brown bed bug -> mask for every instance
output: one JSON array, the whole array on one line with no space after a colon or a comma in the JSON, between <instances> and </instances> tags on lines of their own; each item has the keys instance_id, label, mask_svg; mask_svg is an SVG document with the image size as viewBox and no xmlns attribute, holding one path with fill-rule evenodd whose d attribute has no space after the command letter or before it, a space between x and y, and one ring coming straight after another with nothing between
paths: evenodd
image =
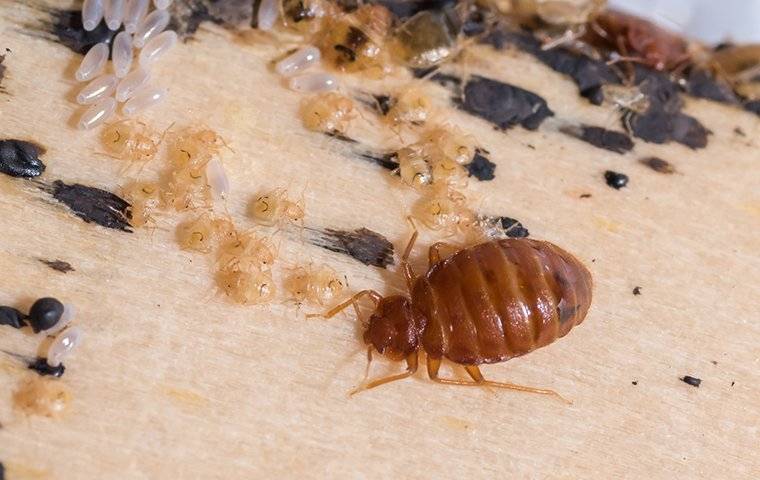
<instances>
[{"instance_id":1,"label":"brown bed bug","mask_svg":"<svg viewBox=\"0 0 760 480\"><path fill-rule=\"evenodd\" d=\"M592 294L592 277L586 267L569 253L549 242L523 238L494 240L459 250L443 260L439 252L446 244L436 243L429 249L429 267L425 275L417 276L407 261L417 236L416 228L402 257L401 266L411 296L395 295L385 297L372 290L364 290L322 315L328 319L352 305L360 298L366 297L376 305L364 334L370 361L373 349L394 360L407 360L406 372L373 380L358 387L354 393L412 376L418 368L418 351L425 350L429 378L435 382L453 385L495 387L562 397L552 390L485 380L478 365L502 362L545 346L562 337L583 321L591 304ZM443 357L464 367L472 380L445 379L438 376Z\"/></svg>"}]
</instances>

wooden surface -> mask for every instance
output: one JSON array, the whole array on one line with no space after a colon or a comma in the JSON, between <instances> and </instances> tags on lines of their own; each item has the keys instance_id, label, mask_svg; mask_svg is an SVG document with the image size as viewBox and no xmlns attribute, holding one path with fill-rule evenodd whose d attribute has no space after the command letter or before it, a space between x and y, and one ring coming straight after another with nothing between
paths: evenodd
<instances>
[{"instance_id":1,"label":"wooden surface","mask_svg":"<svg viewBox=\"0 0 760 480\"><path fill-rule=\"evenodd\" d=\"M572 407L540 396L432 385L424 374L349 398L346 393L360 381L365 364L359 324L349 313L329 321L304 319L304 311L282 301L265 307L231 306L213 287L210 258L178 250L173 234L179 215L160 216L157 227L128 234L84 223L27 181L2 176L0 183L0 303L27 308L38 296L51 295L76 304L87 341L68 362L63 381L74 397L69 414L61 420L25 416L12 408L11 394L30 373L16 358L0 353L0 455L9 479L272 478L697 478L748 479L760 476L758 413L760 394L760 261L759 120L754 115L706 101L687 99L686 110L713 131L706 149L694 151L678 145L658 146L637 141L634 151L622 157L563 136L548 121L537 131L496 131L484 122L447 108L445 90L431 86L443 119L475 134L497 164L496 180L469 185L482 212L519 218L535 238L548 239L578 256L594 272L595 299L587 320L562 340L522 358L483 368L487 377L555 389L573 401ZM245 227L245 205L259 188L287 185L292 192L305 191L308 227L369 228L385 235L400 249L409 235L403 218L416 194L400 187L384 170L356 158L344 144L303 129L296 114L301 97L283 88L267 64L290 47L256 35L243 40L217 27L204 25L192 42L180 45L156 67L155 78L171 89L169 101L145 114L144 120L162 130L170 125L205 124L217 130L235 150L223 158L234 185L226 208ZM136 174L121 162L101 155L97 134L73 131L72 70L79 58L64 47L31 35L22 27L43 15L37 10L6 0L0 2L0 48L10 47L0 103L0 137L35 140L47 147L45 179L82 183L115 191ZM560 119L618 128L613 109L589 106L571 82L524 55L497 53L478 46L467 57L466 72L484 74L542 94ZM281 235L280 267L313 261L330 265L346 275L353 290L372 287L386 293L403 288L399 276L301 242L297 229ZM33 356L41 340L28 332L1 328L0 350ZM362 119L351 134L382 146L399 140ZM671 160L680 173L667 177L636 163L647 154ZM628 187L618 192L605 185L601 174L609 167L632 177ZM67 260L76 270L65 274L48 269L37 258ZM421 261L433 235L425 235L414 255ZM684 374L702 378L698 389L679 381ZM379 360L375 373L402 367ZM383 91L378 82L362 82L363 89ZM362 81L345 78L347 93ZM161 167L157 161L143 175Z\"/></svg>"}]
</instances>

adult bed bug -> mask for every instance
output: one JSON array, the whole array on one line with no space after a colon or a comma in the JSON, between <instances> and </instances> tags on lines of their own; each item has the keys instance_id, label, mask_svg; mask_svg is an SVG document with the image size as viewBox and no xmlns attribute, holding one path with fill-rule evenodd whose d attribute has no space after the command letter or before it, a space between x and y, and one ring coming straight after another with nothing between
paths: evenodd
<instances>
[{"instance_id":1,"label":"adult bed bug","mask_svg":"<svg viewBox=\"0 0 760 480\"><path fill-rule=\"evenodd\" d=\"M364 334L370 360L373 349L395 360L407 360L406 372L373 380L357 388L355 393L414 375L418 367L418 351L425 350L428 375L431 380L444 384L468 386L488 386L562 397L552 390L485 380L478 365L502 362L542 347L565 335L585 318L592 300L592 277L586 267L569 253L548 242L523 238L494 240L459 250L446 259L441 259L440 250L447 245L440 243L433 244L429 251L429 268L424 275L417 277L407 260L417 237L416 228L402 257L401 265L411 296L394 295L385 297L372 290L364 290L322 315L328 319L352 305L360 298L367 296L376 306ZM465 368L473 381L439 378L439 368L443 357Z\"/></svg>"}]
</instances>

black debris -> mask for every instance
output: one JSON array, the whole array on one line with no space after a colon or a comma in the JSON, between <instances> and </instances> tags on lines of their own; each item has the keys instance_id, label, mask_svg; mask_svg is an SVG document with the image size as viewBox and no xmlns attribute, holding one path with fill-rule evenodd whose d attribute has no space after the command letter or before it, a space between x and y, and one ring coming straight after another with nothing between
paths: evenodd
<instances>
[{"instance_id":1,"label":"black debris","mask_svg":"<svg viewBox=\"0 0 760 480\"><path fill-rule=\"evenodd\" d=\"M82 24L81 14L81 10L77 9L73 10L64 10L52 9L50 12L50 21L43 24L45 29L50 33L55 41L75 52L83 55L89 51L91 47L101 42L110 45L118 31L110 31L102 20L95 29L91 31L85 31Z\"/></svg>"},{"instance_id":2,"label":"black debris","mask_svg":"<svg viewBox=\"0 0 760 480\"><path fill-rule=\"evenodd\" d=\"M75 270L70 263L60 260L51 260L39 259L40 262L46 265L50 268L61 273L67 273Z\"/></svg>"},{"instance_id":3,"label":"black debris","mask_svg":"<svg viewBox=\"0 0 760 480\"><path fill-rule=\"evenodd\" d=\"M496 164L492 162L486 157L482 155L483 151L478 149L475 154L471 162L465 165L468 172L468 176L472 177L472 176L481 181L486 181L493 180L495 177Z\"/></svg>"},{"instance_id":4,"label":"black debris","mask_svg":"<svg viewBox=\"0 0 760 480\"><path fill-rule=\"evenodd\" d=\"M460 92L462 81L459 77L449 74L438 72L431 76L430 80L451 91L456 93Z\"/></svg>"},{"instance_id":5,"label":"black debris","mask_svg":"<svg viewBox=\"0 0 760 480\"><path fill-rule=\"evenodd\" d=\"M393 244L380 234L366 228L361 228L356 230L350 231L327 229L312 240L314 244L328 250L349 255L364 264L384 268L394 264L393 254L394 250Z\"/></svg>"},{"instance_id":6,"label":"black debris","mask_svg":"<svg viewBox=\"0 0 760 480\"><path fill-rule=\"evenodd\" d=\"M579 196L579 198L584 199L593 197L592 196L592 194L588 193L584 193Z\"/></svg>"},{"instance_id":7,"label":"black debris","mask_svg":"<svg viewBox=\"0 0 760 480\"><path fill-rule=\"evenodd\" d=\"M730 85L718 79L713 75L706 71L701 69L691 69L686 76L685 85L685 91L692 96L729 104L738 104L739 102Z\"/></svg>"},{"instance_id":8,"label":"black debris","mask_svg":"<svg viewBox=\"0 0 760 480\"><path fill-rule=\"evenodd\" d=\"M606 170L604 175L607 185L618 190L624 187L628 184L629 179L627 175L609 170Z\"/></svg>"},{"instance_id":9,"label":"black debris","mask_svg":"<svg viewBox=\"0 0 760 480\"><path fill-rule=\"evenodd\" d=\"M5 75L6 68L7 68L3 63L5 59L5 55L0 55L0 93L5 93L5 91L3 87L2 86L2 81Z\"/></svg>"},{"instance_id":10,"label":"black debris","mask_svg":"<svg viewBox=\"0 0 760 480\"><path fill-rule=\"evenodd\" d=\"M632 385L636 386L634 385L638 385L638 381L635 380L631 382L632 384Z\"/></svg>"},{"instance_id":11,"label":"black debris","mask_svg":"<svg viewBox=\"0 0 760 480\"><path fill-rule=\"evenodd\" d=\"M760 116L760 100L752 100L754 101L749 101L745 102L743 106L745 110L753 113L759 116Z\"/></svg>"},{"instance_id":12,"label":"black debris","mask_svg":"<svg viewBox=\"0 0 760 480\"><path fill-rule=\"evenodd\" d=\"M576 126L567 126L561 129L563 133L588 143L596 147L604 149L620 154L633 150L634 144L630 137L625 133L605 129L605 128L587 125L582 125Z\"/></svg>"},{"instance_id":13,"label":"black debris","mask_svg":"<svg viewBox=\"0 0 760 480\"><path fill-rule=\"evenodd\" d=\"M374 97L376 101L376 106L379 111L383 116L388 114L388 113L395 103L394 99L387 95L375 95Z\"/></svg>"},{"instance_id":14,"label":"black debris","mask_svg":"<svg viewBox=\"0 0 760 480\"><path fill-rule=\"evenodd\" d=\"M132 232L127 212L130 204L113 193L100 189L79 184L67 184L57 179L52 185L41 187L57 200L69 207L76 216L88 223L95 223L104 227L127 232Z\"/></svg>"},{"instance_id":15,"label":"black debris","mask_svg":"<svg viewBox=\"0 0 760 480\"><path fill-rule=\"evenodd\" d=\"M647 157L639 160L640 163L646 166L659 173L666 174L672 174L676 171L672 164L665 160L658 157Z\"/></svg>"},{"instance_id":16,"label":"black debris","mask_svg":"<svg viewBox=\"0 0 760 480\"><path fill-rule=\"evenodd\" d=\"M735 127L734 129L734 133L740 136L745 137L746 137L746 134L741 127Z\"/></svg>"},{"instance_id":17,"label":"black debris","mask_svg":"<svg viewBox=\"0 0 760 480\"><path fill-rule=\"evenodd\" d=\"M336 131L331 131L333 132L324 132L324 134L328 136L347 143L358 143L358 141L349 137L346 136L341 133Z\"/></svg>"},{"instance_id":18,"label":"black debris","mask_svg":"<svg viewBox=\"0 0 760 480\"><path fill-rule=\"evenodd\" d=\"M27 325L24 320L28 317L18 310L14 308L6 306L0 306L0 325L6 325L18 329L22 328Z\"/></svg>"},{"instance_id":19,"label":"black debris","mask_svg":"<svg viewBox=\"0 0 760 480\"><path fill-rule=\"evenodd\" d=\"M391 170L395 170L399 165L397 159L397 152L384 153L386 154L378 153L366 152L358 154L360 158L370 161L386 169Z\"/></svg>"},{"instance_id":20,"label":"black debris","mask_svg":"<svg viewBox=\"0 0 760 480\"><path fill-rule=\"evenodd\" d=\"M29 178L35 177L41 175L45 170L46 166L38 156L45 153L45 149L40 145L30 142L12 139L0 140L0 172L14 177Z\"/></svg>"},{"instance_id":21,"label":"black debris","mask_svg":"<svg viewBox=\"0 0 760 480\"><path fill-rule=\"evenodd\" d=\"M170 8L172 18L168 28L176 31L181 38L187 38L196 32L202 23L209 22L230 29L246 26L256 26L256 19L254 1L250 0L184 0L180 2L173 2Z\"/></svg>"},{"instance_id":22,"label":"black debris","mask_svg":"<svg viewBox=\"0 0 760 480\"><path fill-rule=\"evenodd\" d=\"M513 218L503 216L497 218L504 232L508 237L515 238L524 238L529 236L529 231L517 220Z\"/></svg>"},{"instance_id":23,"label":"black debris","mask_svg":"<svg viewBox=\"0 0 760 480\"><path fill-rule=\"evenodd\" d=\"M699 388L700 385L702 381L701 379L687 375L679 379L681 379L681 380L689 385Z\"/></svg>"},{"instance_id":24,"label":"black debris","mask_svg":"<svg viewBox=\"0 0 760 480\"><path fill-rule=\"evenodd\" d=\"M464 88L463 97L456 97L452 100L461 109L471 114L491 122L500 129L507 129L520 125L529 130L536 130L546 118L554 115L543 98L536 94L525 89L484 77L473 75L466 84Z\"/></svg>"},{"instance_id":25,"label":"black debris","mask_svg":"<svg viewBox=\"0 0 760 480\"><path fill-rule=\"evenodd\" d=\"M634 296L635 294L636 296L641 295L641 288L640 286L636 286L636 288L635 286L632 292Z\"/></svg>"},{"instance_id":26,"label":"black debris","mask_svg":"<svg viewBox=\"0 0 760 480\"><path fill-rule=\"evenodd\" d=\"M422 11L431 10L443 10L457 3L456 0L373 0L371 3L379 4L384 6L398 18L403 18L410 17Z\"/></svg>"},{"instance_id":27,"label":"black debris","mask_svg":"<svg viewBox=\"0 0 760 480\"><path fill-rule=\"evenodd\" d=\"M41 376L46 376L61 377L65 371L65 367L62 363L55 367L51 367L47 362L46 358L37 357L33 362L29 363L28 368L36 372Z\"/></svg>"},{"instance_id":28,"label":"black debris","mask_svg":"<svg viewBox=\"0 0 760 480\"><path fill-rule=\"evenodd\" d=\"M35 333L49 329L55 326L59 321L64 311L64 306L59 300L49 297L37 299L31 307L28 317L28 321Z\"/></svg>"}]
</instances>

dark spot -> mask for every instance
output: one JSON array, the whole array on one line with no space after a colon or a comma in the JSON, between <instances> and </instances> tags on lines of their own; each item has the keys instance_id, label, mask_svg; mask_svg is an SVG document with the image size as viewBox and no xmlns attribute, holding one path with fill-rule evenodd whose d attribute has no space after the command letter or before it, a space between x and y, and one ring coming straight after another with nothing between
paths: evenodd
<instances>
[{"instance_id":1,"label":"dark spot","mask_svg":"<svg viewBox=\"0 0 760 480\"><path fill-rule=\"evenodd\" d=\"M2 462L0 462L0 480L5 480L5 468ZM0 424L0 428L2 428L1 426Z\"/></svg>"},{"instance_id":2,"label":"dark spot","mask_svg":"<svg viewBox=\"0 0 760 480\"><path fill-rule=\"evenodd\" d=\"M28 315L27 320L35 333L53 328L60 320L64 312L65 307L58 299L50 297L44 297L35 301L31 307Z\"/></svg>"},{"instance_id":3,"label":"dark spot","mask_svg":"<svg viewBox=\"0 0 760 480\"><path fill-rule=\"evenodd\" d=\"M592 194L588 193L584 193L579 196L579 198L584 199L593 197L592 196Z\"/></svg>"},{"instance_id":4,"label":"dark spot","mask_svg":"<svg viewBox=\"0 0 760 480\"><path fill-rule=\"evenodd\" d=\"M604 174L607 185L618 190L624 187L628 184L629 179L627 175L608 170Z\"/></svg>"},{"instance_id":5,"label":"dark spot","mask_svg":"<svg viewBox=\"0 0 760 480\"><path fill-rule=\"evenodd\" d=\"M129 222L128 210L130 204L113 193L100 189L79 184L67 184L57 179L52 185L40 187L60 202L64 204L77 216L88 223L95 223L104 227L132 233Z\"/></svg>"},{"instance_id":6,"label":"dark spot","mask_svg":"<svg viewBox=\"0 0 760 480\"><path fill-rule=\"evenodd\" d=\"M323 132L324 134L328 136L347 143L358 143L358 141L349 137L346 136L341 133L336 131L331 131L333 132Z\"/></svg>"},{"instance_id":7,"label":"dark spot","mask_svg":"<svg viewBox=\"0 0 760 480\"><path fill-rule=\"evenodd\" d=\"M388 113L395 103L395 100L391 97L387 95L376 95L374 97L376 101L376 107L380 113L384 116L388 114Z\"/></svg>"},{"instance_id":8,"label":"dark spot","mask_svg":"<svg viewBox=\"0 0 760 480\"><path fill-rule=\"evenodd\" d=\"M529 236L529 231L516 219L504 216L496 217L502 229L507 236L513 238L524 238Z\"/></svg>"},{"instance_id":9,"label":"dark spot","mask_svg":"<svg viewBox=\"0 0 760 480\"><path fill-rule=\"evenodd\" d=\"M333 47L336 51L340 53L342 57L342 61L347 63L351 63L356 61L356 55L355 51L343 45L338 44Z\"/></svg>"},{"instance_id":10,"label":"dark spot","mask_svg":"<svg viewBox=\"0 0 760 480\"><path fill-rule=\"evenodd\" d=\"M698 69L691 69L685 79L685 91L689 94L695 97L711 100L722 103L734 104L738 104L738 99L729 85L704 70Z\"/></svg>"},{"instance_id":11,"label":"dark spot","mask_svg":"<svg viewBox=\"0 0 760 480\"><path fill-rule=\"evenodd\" d=\"M20 311L14 308L6 306L0 306L0 325L6 325L14 328L19 329L27 325L24 320L28 317Z\"/></svg>"},{"instance_id":12,"label":"dark spot","mask_svg":"<svg viewBox=\"0 0 760 480\"><path fill-rule=\"evenodd\" d=\"M393 152L384 154L378 154L369 152L365 152L358 155L363 159L368 160L386 169L391 170L395 170L399 165L397 160L397 153Z\"/></svg>"},{"instance_id":13,"label":"dark spot","mask_svg":"<svg viewBox=\"0 0 760 480\"><path fill-rule=\"evenodd\" d=\"M70 263L60 260L51 260L39 259L39 261L54 270L64 274L75 270Z\"/></svg>"},{"instance_id":14,"label":"dark spot","mask_svg":"<svg viewBox=\"0 0 760 480\"><path fill-rule=\"evenodd\" d=\"M580 305L576 305L572 307L566 307L561 301L560 303L562 304L557 306L557 311L560 324L562 324L573 318L576 314L580 307Z\"/></svg>"},{"instance_id":15,"label":"dark spot","mask_svg":"<svg viewBox=\"0 0 760 480\"><path fill-rule=\"evenodd\" d=\"M431 10L442 10L457 3L456 0L377 0L369 3L379 4L384 6L397 17L402 18L410 17L422 11Z\"/></svg>"},{"instance_id":16,"label":"dark spot","mask_svg":"<svg viewBox=\"0 0 760 480\"><path fill-rule=\"evenodd\" d=\"M674 167L667 161L657 157L649 157L638 160L640 163L646 166L659 173L668 174L672 174L676 171Z\"/></svg>"},{"instance_id":17,"label":"dark spot","mask_svg":"<svg viewBox=\"0 0 760 480\"><path fill-rule=\"evenodd\" d=\"M746 133L738 126L733 129L734 133L740 136L745 137L746 137Z\"/></svg>"},{"instance_id":18,"label":"dark spot","mask_svg":"<svg viewBox=\"0 0 760 480\"><path fill-rule=\"evenodd\" d=\"M461 87L462 81L460 78L453 75L442 73L439 72L431 76L429 79L443 87L448 89L453 92L458 93Z\"/></svg>"},{"instance_id":19,"label":"dark spot","mask_svg":"<svg viewBox=\"0 0 760 480\"><path fill-rule=\"evenodd\" d=\"M84 30L81 18L81 10L68 10L50 9L48 11L50 19L43 23L43 28L52 35L53 40L75 52L84 55L95 44L103 42L110 46L113 39L118 32L109 30L104 21L101 21L95 29L89 32Z\"/></svg>"},{"instance_id":20,"label":"dark spot","mask_svg":"<svg viewBox=\"0 0 760 480\"><path fill-rule=\"evenodd\" d=\"M634 384L634 386L638 385L638 381L635 380L631 382L633 386Z\"/></svg>"},{"instance_id":21,"label":"dark spot","mask_svg":"<svg viewBox=\"0 0 760 480\"><path fill-rule=\"evenodd\" d=\"M533 150L536 150L536 147L534 145L530 144L526 144L526 147Z\"/></svg>"},{"instance_id":22,"label":"dark spot","mask_svg":"<svg viewBox=\"0 0 760 480\"><path fill-rule=\"evenodd\" d=\"M563 133L588 143L596 147L604 149L620 154L633 150L634 144L630 137L624 133L605 129L600 127L584 125L578 126L568 126L561 129Z\"/></svg>"},{"instance_id":23,"label":"dark spot","mask_svg":"<svg viewBox=\"0 0 760 480\"><path fill-rule=\"evenodd\" d=\"M711 362L712 364L717 366L718 365L718 361L712 360Z\"/></svg>"},{"instance_id":24,"label":"dark spot","mask_svg":"<svg viewBox=\"0 0 760 480\"><path fill-rule=\"evenodd\" d=\"M6 67L3 63L5 59L5 55L0 55L0 93L5 93L5 89L2 86L2 81L4 77L6 69Z\"/></svg>"},{"instance_id":25,"label":"dark spot","mask_svg":"<svg viewBox=\"0 0 760 480\"><path fill-rule=\"evenodd\" d=\"M636 286L636 288L635 286L632 292L634 296L635 294L636 296L641 295L641 288L640 286Z\"/></svg>"},{"instance_id":26,"label":"dark spot","mask_svg":"<svg viewBox=\"0 0 760 480\"><path fill-rule=\"evenodd\" d=\"M312 243L328 250L335 252L349 255L364 264L384 268L394 264L393 254L394 250L393 244L383 236L371 230L363 228L351 231L328 229L320 233L312 239Z\"/></svg>"},{"instance_id":27,"label":"dark spot","mask_svg":"<svg viewBox=\"0 0 760 480\"><path fill-rule=\"evenodd\" d=\"M743 108L747 111L751 112L759 116L760 116L760 100L754 100L752 101L748 101L744 103Z\"/></svg>"},{"instance_id":28,"label":"dark spot","mask_svg":"<svg viewBox=\"0 0 760 480\"><path fill-rule=\"evenodd\" d=\"M546 118L554 115L543 98L532 92L518 87L487 78L473 75L464 87L463 98L453 98L454 102L460 109L490 122L501 129L508 129L518 124L529 130L536 130Z\"/></svg>"},{"instance_id":29,"label":"dark spot","mask_svg":"<svg viewBox=\"0 0 760 480\"><path fill-rule=\"evenodd\" d=\"M184 0L173 2L170 8L172 18L168 28L176 31L181 38L187 38L196 32L202 23L207 22L222 26L229 29L233 29L245 26L255 26L256 20L254 13L254 1L250 0Z\"/></svg>"},{"instance_id":30,"label":"dark spot","mask_svg":"<svg viewBox=\"0 0 760 480\"><path fill-rule=\"evenodd\" d=\"M702 380L698 378L690 376L689 377L688 375L681 378L680 379L687 384L698 388L700 385Z\"/></svg>"},{"instance_id":31,"label":"dark spot","mask_svg":"<svg viewBox=\"0 0 760 480\"><path fill-rule=\"evenodd\" d=\"M39 145L31 142L9 139L7 140L0 140L0 172L15 177L29 178L41 175L45 170L46 166L38 156L45 153L45 149Z\"/></svg>"},{"instance_id":32,"label":"dark spot","mask_svg":"<svg viewBox=\"0 0 760 480\"><path fill-rule=\"evenodd\" d=\"M511 45L533 56L546 65L559 73L570 76L578 87L580 94L594 104L599 105L603 102L604 96L601 87L606 84L616 84L621 82L614 70L603 61L594 60L584 55L580 55L565 48L555 48L548 50L542 50L542 43L528 32L511 30L501 23L492 29L488 35L481 37L481 42L489 44L498 49Z\"/></svg>"},{"instance_id":33,"label":"dark spot","mask_svg":"<svg viewBox=\"0 0 760 480\"><path fill-rule=\"evenodd\" d=\"M492 162L487 158L481 154L482 150L477 149L471 162L465 165L468 172L468 176L477 178L478 180L483 181L493 180L495 177L494 173L496 166L496 164Z\"/></svg>"},{"instance_id":34,"label":"dark spot","mask_svg":"<svg viewBox=\"0 0 760 480\"><path fill-rule=\"evenodd\" d=\"M735 381L732 381L731 383L731 387L733 387L735 385Z\"/></svg>"},{"instance_id":35,"label":"dark spot","mask_svg":"<svg viewBox=\"0 0 760 480\"><path fill-rule=\"evenodd\" d=\"M32 362L28 364L28 368L36 372L41 376L46 376L61 377L65 371L65 367L62 363L56 367L51 367L47 362L45 358L38 357Z\"/></svg>"}]
</instances>

